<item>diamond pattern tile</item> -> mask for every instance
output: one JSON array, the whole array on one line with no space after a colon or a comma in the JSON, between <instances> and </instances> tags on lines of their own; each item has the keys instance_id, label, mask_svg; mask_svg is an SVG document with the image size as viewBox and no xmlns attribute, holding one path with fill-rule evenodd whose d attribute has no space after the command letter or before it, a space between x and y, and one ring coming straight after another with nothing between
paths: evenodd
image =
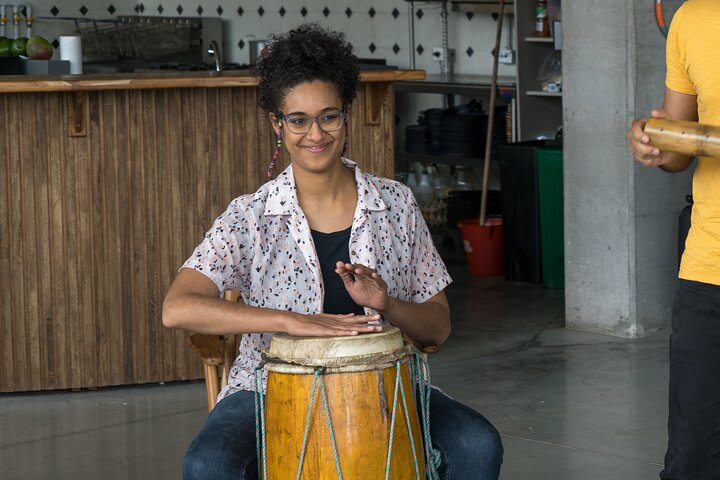
<instances>
[{"instance_id":1,"label":"diamond pattern tile","mask_svg":"<svg viewBox=\"0 0 720 480\"><path fill-rule=\"evenodd\" d=\"M240 4L250 5L250 14L256 11L261 19L257 27L273 29L269 23L279 21L274 12L289 22L300 22L304 18L329 18L331 14L355 20L358 14L362 17L366 12L374 28L381 28L375 23L381 20L386 23L391 18L398 21L405 13L400 5L400 1L382 3L379 10L374 7L370 1L361 3L355 2L316 1L309 6L303 2L289 2L281 0L271 3L262 1L255 3L239 0L229 3L221 1L201 0L188 4L187 0L180 0L173 5L163 1L134 0L128 5L116 7L117 0L110 0L103 2L80 0L71 3L64 0L48 0L50 14L55 17L62 15L73 15L73 10L83 16L106 15L114 16L129 8L133 9L135 14L176 15L216 15L222 17L235 11L238 17L243 17L247 11ZM358 45L359 49L374 55L381 50L383 55L389 55L388 50L399 56L404 48L404 37L398 32L388 32L381 48L374 42L365 47ZM435 32L425 32L419 27L415 48L415 55L424 56L431 51L425 46L433 43ZM415 8L416 20L433 19L437 13L434 6L431 11L426 11L429 7L423 3L422 8ZM481 57L473 47L466 44L465 55L466 63L471 57L473 64L468 63L466 69L473 69L475 63L480 61ZM248 46L246 40L237 39L234 54L240 56ZM484 21L485 15L478 15L472 12L462 12L468 21L475 21L475 17ZM104 3L105 13L96 13ZM228 20L239 23L240 19ZM362 24L367 25L367 16L365 20ZM354 22L349 25L352 31ZM59 4L65 6L61 10Z\"/></svg>"},{"instance_id":2,"label":"diamond pattern tile","mask_svg":"<svg viewBox=\"0 0 720 480\"><path fill-rule=\"evenodd\" d=\"M57 6L53 6L50 11L51 12L53 16L57 16L59 12L59 8L58 10Z\"/></svg>"},{"instance_id":3,"label":"diamond pattern tile","mask_svg":"<svg viewBox=\"0 0 720 480\"><path fill-rule=\"evenodd\" d=\"M56 49L58 49L60 44L59 43L58 39L56 37L51 43L52 46Z\"/></svg>"}]
</instances>

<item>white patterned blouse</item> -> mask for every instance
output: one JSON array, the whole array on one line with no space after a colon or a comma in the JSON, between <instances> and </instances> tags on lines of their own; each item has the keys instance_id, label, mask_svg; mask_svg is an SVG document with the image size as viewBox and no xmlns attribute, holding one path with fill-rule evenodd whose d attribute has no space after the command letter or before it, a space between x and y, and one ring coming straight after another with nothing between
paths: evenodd
<instances>
[{"instance_id":1,"label":"white patterned blouse","mask_svg":"<svg viewBox=\"0 0 720 480\"><path fill-rule=\"evenodd\" d=\"M246 305L311 314L322 313L324 290L321 271L308 223L298 203L293 172L291 164L276 178L260 187L255 193L240 196L232 201L225 212L218 217L202 242L183 266L201 272L214 282L220 291L239 290ZM443 290L452 281L435 247L428 229L410 189L399 182L361 172L356 163L343 158L343 164L354 170L358 193L358 200L351 229L349 248L351 261L373 268L387 283L389 296L421 304ZM268 347L272 334L243 334L238 356L231 370L228 383L219 396L219 400L239 390L254 390L254 370L261 360L261 350ZM365 309L368 314L376 312Z\"/></svg>"}]
</instances>

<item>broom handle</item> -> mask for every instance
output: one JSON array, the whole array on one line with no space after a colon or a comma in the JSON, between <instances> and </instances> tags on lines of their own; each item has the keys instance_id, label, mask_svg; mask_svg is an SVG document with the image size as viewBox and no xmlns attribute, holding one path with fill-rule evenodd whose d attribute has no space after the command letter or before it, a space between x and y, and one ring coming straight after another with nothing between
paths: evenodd
<instances>
[{"instance_id":1,"label":"broom handle","mask_svg":"<svg viewBox=\"0 0 720 480\"><path fill-rule=\"evenodd\" d=\"M720 127L693 122L653 118L649 118L643 131L649 136L651 145L661 151L668 151L693 156L703 156L720 158Z\"/></svg>"},{"instance_id":2,"label":"broom handle","mask_svg":"<svg viewBox=\"0 0 720 480\"><path fill-rule=\"evenodd\" d=\"M481 226L484 226L486 221L487 201L487 189L489 181L489 173L491 156L494 116L498 73L499 53L502 31L502 27L505 9L505 0L500 0L496 34L495 47L493 53L493 66L490 90L490 98L488 112L488 121L486 138L481 198L480 218L479 222Z\"/></svg>"}]
</instances>

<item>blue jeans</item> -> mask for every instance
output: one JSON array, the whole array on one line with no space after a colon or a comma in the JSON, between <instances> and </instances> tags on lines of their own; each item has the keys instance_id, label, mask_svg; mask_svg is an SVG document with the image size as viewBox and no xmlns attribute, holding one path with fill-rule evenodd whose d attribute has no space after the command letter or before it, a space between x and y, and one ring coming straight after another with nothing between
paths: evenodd
<instances>
[{"instance_id":1,"label":"blue jeans","mask_svg":"<svg viewBox=\"0 0 720 480\"><path fill-rule=\"evenodd\" d=\"M183 479L188 480L239 480L258 480L258 470L255 432L255 417L254 392L243 391L231 395L219 402L209 416L204 426L188 448L183 465ZM498 480L503 454L503 448L499 434L492 424L481 415L468 407L433 389L430 401L430 428L433 446L441 453L441 464L438 471L442 480Z\"/></svg>"}]
</instances>

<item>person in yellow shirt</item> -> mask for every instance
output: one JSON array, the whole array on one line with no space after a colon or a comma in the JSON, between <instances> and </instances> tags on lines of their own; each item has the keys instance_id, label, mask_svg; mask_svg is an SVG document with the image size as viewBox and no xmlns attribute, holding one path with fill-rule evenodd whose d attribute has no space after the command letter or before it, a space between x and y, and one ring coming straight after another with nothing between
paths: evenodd
<instances>
[{"instance_id":1,"label":"person in yellow shirt","mask_svg":"<svg viewBox=\"0 0 720 480\"><path fill-rule=\"evenodd\" d=\"M670 360L668 445L662 479L703 480L720 479L720 158L699 157L693 176L693 203L690 228L683 253L672 313L672 332L670 342ZM652 117L691 121L720 126L720 56L717 49L720 44L720 0L690 0L680 7L672 20L666 46L666 86L663 107L652 112ZM683 171L693 164L694 158L653 148L643 130L646 119L636 119L627 134L630 147L636 160L642 165L660 168L669 172Z\"/></svg>"}]
</instances>

